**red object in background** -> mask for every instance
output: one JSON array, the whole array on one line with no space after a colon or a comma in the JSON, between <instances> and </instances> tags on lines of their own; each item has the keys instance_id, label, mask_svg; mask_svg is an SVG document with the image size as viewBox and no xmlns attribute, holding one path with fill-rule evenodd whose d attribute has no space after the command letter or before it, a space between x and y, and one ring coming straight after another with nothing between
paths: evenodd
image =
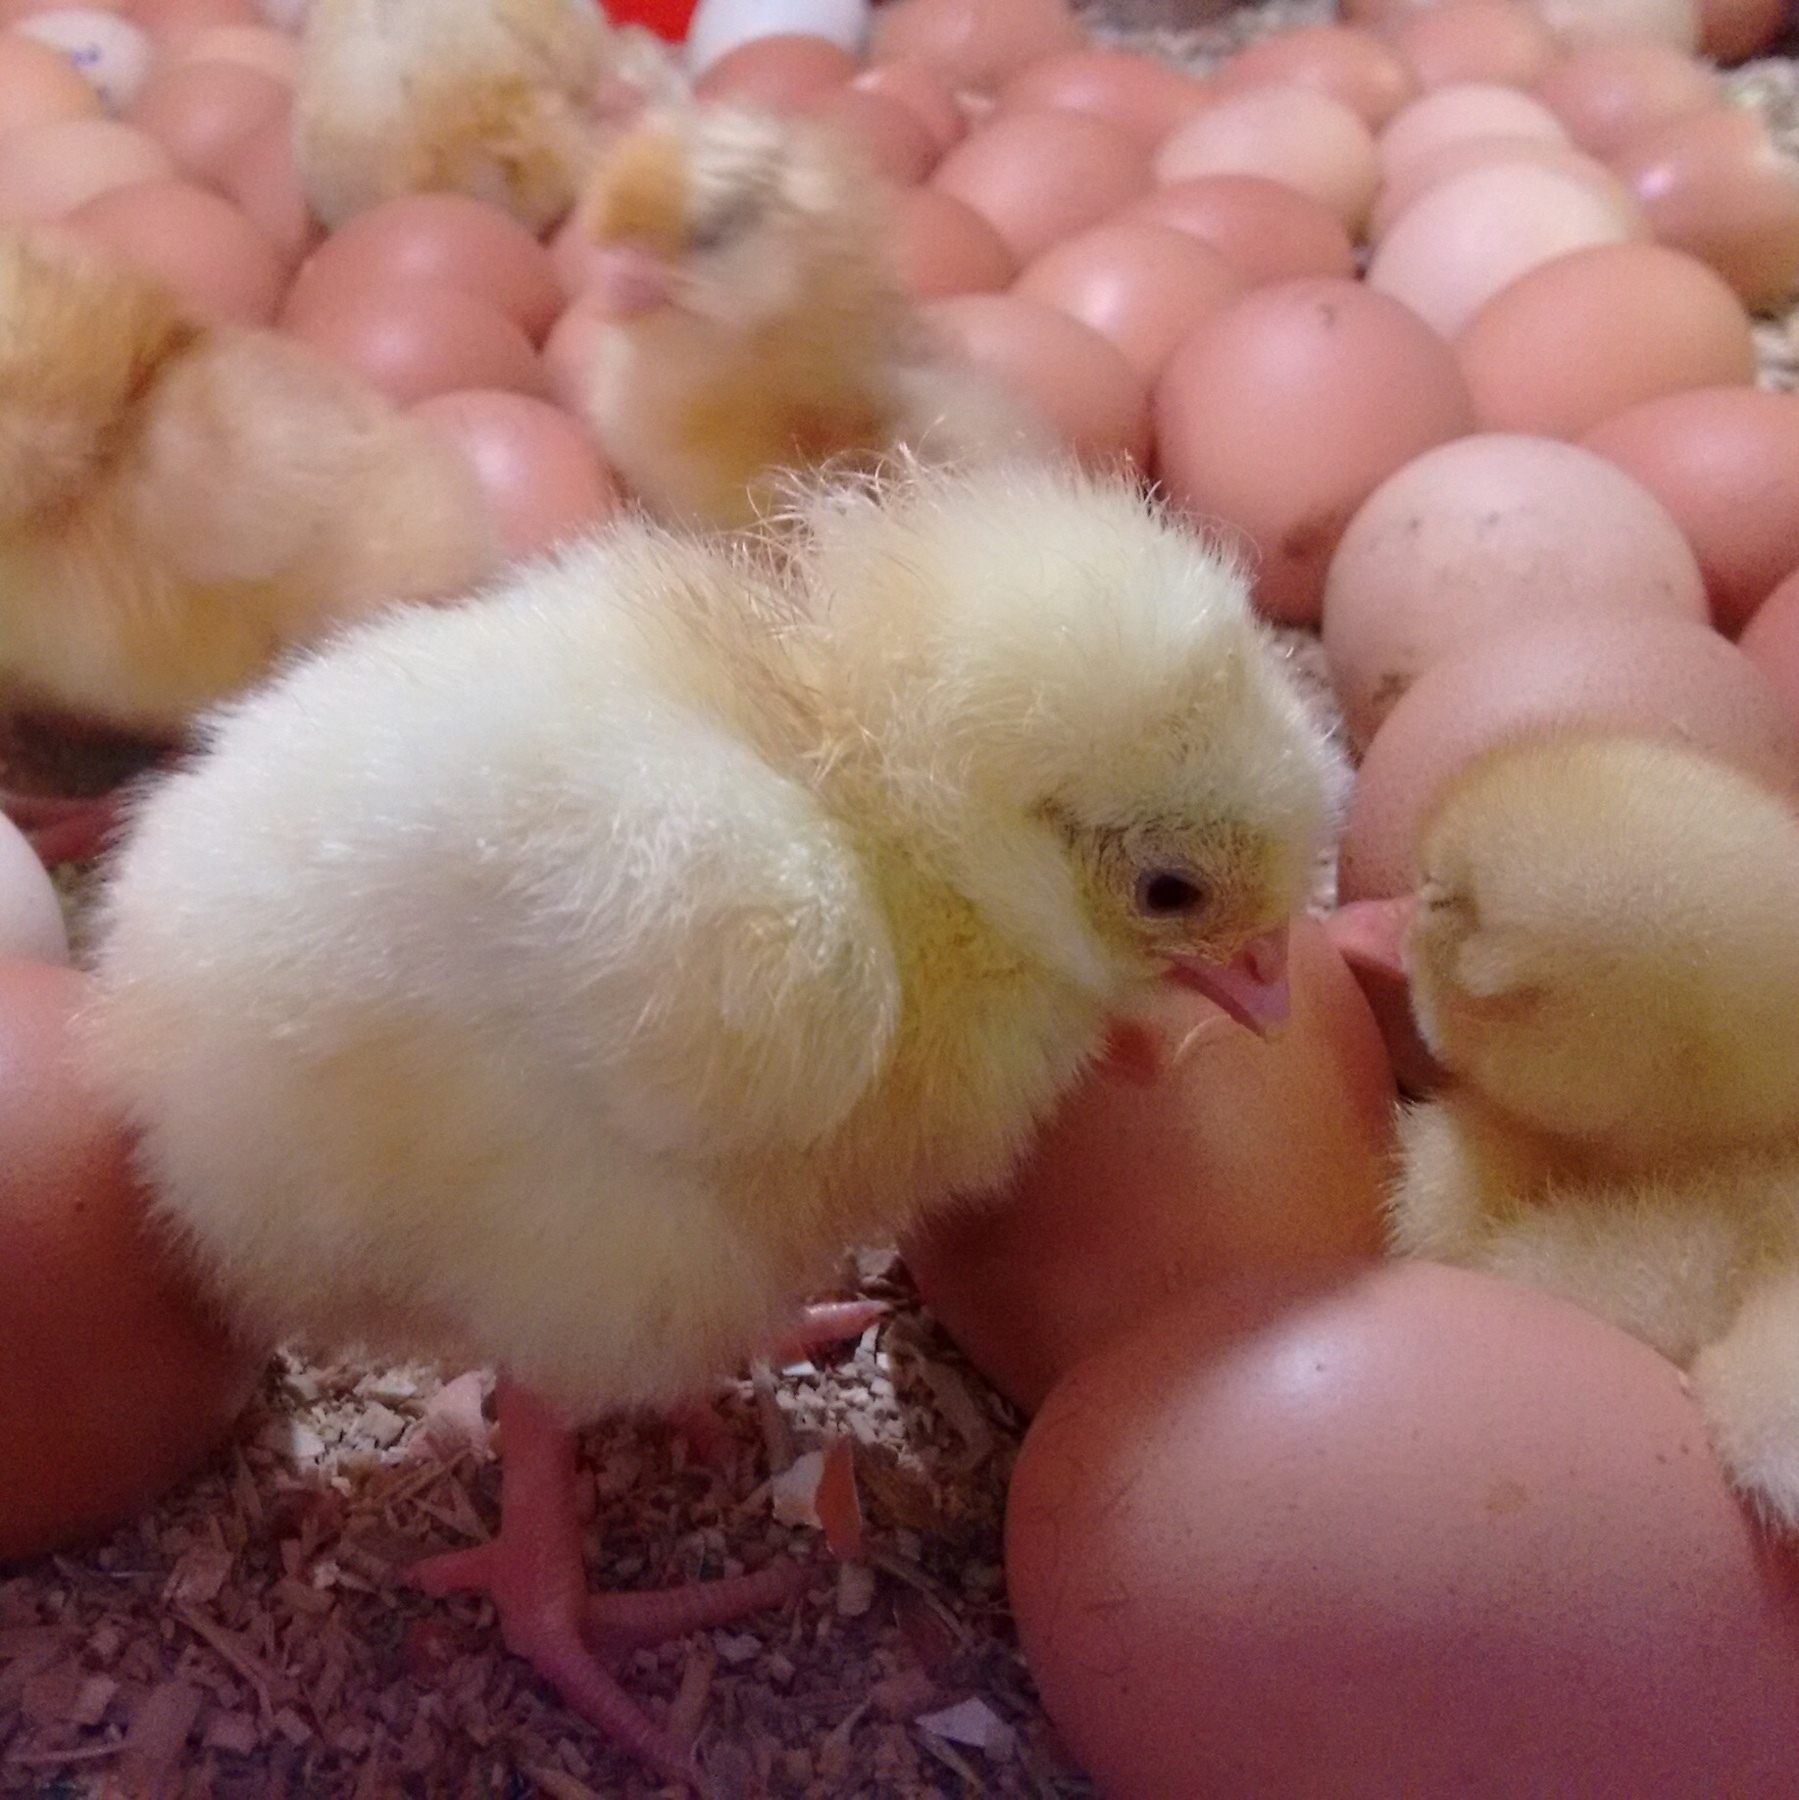
<instances>
[{"instance_id":1,"label":"red object in background","mask_svg":"<svg viewBox=\"0 0 1799 1800\"><path fill-rule=\"evenodd\" d=\"M607 0L602 9L614 25L641 24L669 42L680 42L685 39L696 0Z\"/></svg>"}]
</instances>

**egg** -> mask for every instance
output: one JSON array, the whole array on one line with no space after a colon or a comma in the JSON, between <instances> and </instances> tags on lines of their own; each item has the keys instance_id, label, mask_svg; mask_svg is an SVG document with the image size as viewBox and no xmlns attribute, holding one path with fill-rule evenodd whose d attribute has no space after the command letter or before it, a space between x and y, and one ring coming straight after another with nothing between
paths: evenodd
<instances>
[{"instance_id":1,"label":"egg","mask_svg":"<svg viewBox=\"0 0 1799 1800\"><path fill-rule=\"evenodd\" d=\"M1537 83L1536 93L1558 117L1575 143L1597 157L1609 157L1640 131L1719 105L1723 90L1716 72L1663 43L1650 39L1626 39L1577 48L1551 64Z\"/></svg>"},{"instance_id":2,"label":"egg","mask_svg":"<svg viewBox=\"0 0 1799 1800\"><path fill-rule=\"evenodd\" d=\"M780 112L802 111L823 94L840 86L858 70L857 60L848 50L826 38L798 33L757 36L717 58L695 84L694 97L703 101L721 101Z\"/></svg>"},{"instance_id":3,"label":"egg","mask_svg":"<svg viewBox=\"0 0 1799 1800\"><path fill-rule=\"evenodd\" d=\"M78 118L26 126L0 136L0 222L15 224L57 219L107 190L141 181L173 178L174 168L166 152L152 137L124 123L100 118Z\"/></svg>"},{"instance_id":4,"label":"egg","mask_svg":"<svg viewBox=\"0 0 1799 1800\"><path fill-rule=\"evenodd\" d=\"M199 31L223 26L249 26L268 23L253 0L130 0L131 15L160 42L177 52L183 43Z\"/></svg>"},{"instance_id":5,"label":"egg","mask_svg":"<svg viewBox=\"0 0 1799 1800\"><path fill-rule=\"evenodd\" d=\"M891 98L910 108L931 131L940 153L949 150L967 134L968 123L950 81L938 71L921 64L890 61L861 71L849 83L850 89Z\"/></svg>"},{"instance_id":6,"label":"egg","mask_svg":"<svg viewBox=\"0 0 1799 1800\"><path fill-rule=\"evenodd\" d=\"M1632 194L1604 164L1566 144L1502 134L1460 139L1424 151L1389 170L1376 197L1368 227L1368 241L1379 247L1414 203L1435 186L1476 169L1503 164L1524 164L1569 177L1589 189L1627 225L1632 236L1645 236L1648 230ZM1529 231L1541 232L1551 242L1555 227L1527 209L1522 218L1508 219L1506 237L1527 240ZM1420 261L1433 255L1428 234L1419 239ZM1447 237L1456 239L1460 214L1453 215Z\"/></svg>"},{"instance_id":7,"label":"egg","mask_svg":"<svg viewBox=\"0 0 1799 1800\"><path fill-rule=\"evenodd\" d=\"M1150 151L1180 122L1207 103L1207 89L1162 61L1135 52L1099 45L1054 54L1029 64L1007 82L999 95L1001 108L1008 110L1055 108L1090 113L1126 131Z\"/></svg>"},{"instance_id":8,"label":"egg","mask_svg":"<svg viewBox=\"0 0 1799 1800\"><path fill-rule=\"evenodd\" d=\"M224 61L238 63L273 77L292 87L299 76L300 48L294 36L263 26L239 25L202 28L185 37L172 53L172 60L182 63Z\"/></svg>"},{"instance_id":9,"label":"egg","mask_svg":"<svg viewBox=\"0 0 1799 1800\"><path fill-rule=\"evenodd\" d=\"M61 904L46 869L28 839L9 819L0 814L0 959L20 959L48 963L68 963L69 945Z\"/></svg>"},{"instance_id":10,"label":"egg","mask_svg":"<svg viewBox=\"0 0 1799 1800\"><path fill-rule=\"evenodd\" d=\"M1260 176L1229 174L1197 177L1161 186L1121 211L1119 221L1164 225L1199 239L1235 263L1255 285L1310 276L1349 277L1356 273L1355 251L1342 221L1326 207L1280 182Z\"/></svg>"},{"instance_id":11,"label":"egg","mask_svg":"<svg viewBox=\"0 0 1799 1800\"><path fill-rule=\"evenodd\" d=\"M977 294L940 299L923 308L927 321L971 360L993 373L1033 406L1066 447L1091 466L1110 467L1123 458L1140 467L1148 465L1150 446L1147 382L1111 342L1087 325L1050 306L1013 295Z\"/></svg>"},{"instance_id":12,"label":"egg","mask_svg":"<svg viewBox=\"0 0 1799 1800\"><path fill-rule=\"evenodd\" d=\"M1421 1038L1411 1006L1409 981L1403 965L1403 938L1415 908L1413 894L1390 898L1354 901L1336 907L1322 920L1328 936L1351 972L1378 1027L1399 1092L1405 1098L1420 1098L1435 1092L1447 1077Z\"/></svg>"},{"instance_id":13,"label":"egg","mask_svg":"<svg viewBox=\"0 0 1799 1800\"><path fill-rule=\"evenodd\" d=\"M149 1226L143 1195L130 1173L131 1137L87 1094L77 1068L72 1022L85 994L83 977L65 967L0 961L0 1267L6 1271L6 1300L0 1311L0 1436L0 1563L80 1543L126 1522L192 1469L223 1434L252 1391L265 1356L228 1339Z\"/></svg>"},{"instance_id":14,"label":"egg","mask_svg":"<svg viewBox=\"0 0 1799 1800\"><path fill-rule=\"evenodd\" d=\"M1258 607L1282 623L1316 623L1328 563L1351 516L1381 480L1422 452L1472 428L1471 410L1449 346L1402 304L1352 281L1318 279L1254 288L1203 322L1171 357L1155 388L1155 414L1160 472L1173 503L1200 521L1234 528L1250 547Z\"/></svg>"},{"instance_id":15,"label":"egg","mask_svg":"<svg viewBox=\"0 0 1799 1800\"><path fill-rule=\"evenodd\" d=\"M1740 637L1739 647L1771 684L1795 723L1799 726L1799 569L1794 570L1760 606Z\"/></svg>"},{"instance_id":16,"label":"egg","mask_svg":"<svg viewBox=\"0 0 1799 1800\"><path fill-rule=\"evenodd\" d=\"M246 136L239 143L220 185L225 195L240 206L290 268L299 264L324 236L323 227L312 214L296 170L292 130L286 118L280 118Z\"/></svg>"},{"instance_id":17,"label":"egg","mask_svg":"<svg viewBox=\"0 0 1799 1800\"><path fill-rule=\"evenodd\" d=\"M611 320L593 303L579 298L561 315L544 342L540 358L549 400L576 418L585 416L597 370L601 367L602 348L606 333L613 328Z\"/></svg>"},{"instance_id":18,"label":"egg","mask_svg":"<svg viewBox=\"0 0 1799 1800\"><path fill-rule=\"evenodd\" d=\"M1696 50L1699 36L1699 0L1535 0L1549 26L1565 44L1575 45L1622 39L1652 38L1686 54Z\"/></svg>"},{"instance_id":19,"label":"egg","mask_svg":"<svg viewBox=\"0 0 1799 1800\"><path fill-rule=\"evenodd\" d=\"M1390 711L1364 755L1351 796L1339 855L1338 890L1342 901L1397 896L1414 885L1413 853L1418 826L1444 782L1473 756L1496 744L1549 727L1593 725L1666 736L1718 756L1780 791L1799 796L1799 723L1789 719L1778 693L1741 651L1705 625L1635 613L1590 613L1561 619L1533 618L1493 633L1430 666Z\"/></svg>"},{"instance_id":20,"label":"egg","mask_svg":"<svg viewBox=\"0 0 1799 1800\"><path fill-rule=\"evenodd\" d=\"M864 49L869 30L871 0L699 0L688 21L684 41L684 64L690 77L699 77L730 52L744 44L767 36L800 34L824 40L857 57Z\"/></svg>"},{"instance_id":21,"label":"egg","mask_svg":"<svg viewBox=\"0 0 1799 1800\"><path fill-rule=\"evenodd\" d=\"M1169 227L1116 221L1093 228L1050 249L1025 270L1013 290L1019 297L1048 304L1087 324L1110 340L1147 380L1153 380L1175 347L1196 325L1248 287L1247 277L1222 254Z\"/></svg>"},{"instance_id":22,"label":"egg","mask_svg":"<svg viewBox=\"0 0 1799 1800\"><path fill-rule=\"evenodd\" d=\"M1411 70L1421 89L1428 91L1454 84L1496 84L1529 88L1554 55L1555 40L1537 10L1519 0L1443 0L1439 3L1391 20L1382 26L1382 34Z\"/></svg>"},{"instance_id":23,"label":"egg","mask_svg":"<svg viewBox=\"0 0 1799 1800\"><path fill-rule=\"evenodd\" d=\"M1379 178L1374 139L1359 115L1339 100L1301 87L1252 87L1226 95L1171 132L1156 153L1153 166L1158 185L1208 175L1258 175L1284 183L1329 209L1353 235L1366 217Z\"/></svg>"},{"instance_id":24,"label":"egg","mask_svg":"<svg viewBox=\"0 0 1799 1800\"><path fill-rule=\"evenodd\" d=\"M238 207L202 187L181 181L157 180L110 189L66 215L65 224L90 239L103 244L129 264L165 282L198 317L213 323L264 326L273 323L286 286L286 271L280 256Z\"/></svg>"},{"instance_id":25,"label":"egg","mask_svg":"<svg viewBox=\"0 0 1799 1800\"><path fill-rule=\"evenodd\" d=\"M61 7L33 14L13 27L14 31L62 53L98 93L108 113L123 112L135 98L149 73L152 51L151 40L140 27L112 12L96 7Z\"/></svg>"},{"instance_id":26,"label":"egg","mask_svg":"<svg viewBox=\"0 0 1799 1800\"><path fill-rule=\"evenodd\" d=\"M1724 277L1748 307L1763 311L1783 305L1799 285L1799 164L1778 149L1761 120L1744 107L1725 107L1679 119L1635 136L1617 151L1612 166L1637 198L1657 241L1702 259Z\"/></svg>"},{"instance_id":27,"label":"egg","mask_svg":"<svg viewBox=\"0 0 1799 1800\"><path fill-rule=\"evenodd\" d=\"M1641 401L1686 388L1752 382L1757 368L1751 324L1738 298L1720 277L1696 259L1656 245L1630 242L1578 250L1532 269L1486 301L1457 339L1457 356L1482 428L1578 438L1609 416Z\"/></svg>"},{"instance_id":28,"label":"egg","mask_svg":"<svg viewBox=\"0 0 1799 1800\"><path fill-rule=\"evenodd\" d=\"M992 225L971 207L933 186L922 186L900 195L893 206L889 235L890 253L904 289L916 299L925 300L963 293L996 292L1009 286L1018 272L1017 260Z\"/></svg>"},{"instance_id":29,"label":"egg","mask_svg":"<svg viewBox=\"0 0 1799 1800\"><path fill-rule=\"evenodd\" d=\"M1467 1271L1411 1262L1304 1284L1266 1280L1169 1305L1065 1378L1033 1422L1013 1474L1006 1514L1006 1580L1026 1659L1061 1739L1110 1800L1236 1796L1392 1800L1397 1796L1652 1795L1661 1800L1786 1794L1799 1750L1799 1582L1728 1487L1678 1370L1632 1338L1555 1298Z\"/></svg>"},{"instance_id":30,"label":"egg","mask_svg":"<svg viewBox=\"0 0 1799 1800\"><path fill-rule=\"evenodd\" d=\"M85 79L62 51L12 31L0 33L0 135L28 127L60 121L98 118L104 105L95 86Z\"/></svg>"},{"instance_id":31,"label":"egg","mask_svg":"<svg viewBox=\"0 0 1799 1800\"><path fill-rule=\"evenodd\" d=\"M1377 131L1418 93L1417 81L1399 54L1372 32L1354 25L1320 24L1291 28L1261 37L1227 59L1216 73L1216 86L1227 92L1258 86L1291 85L1324 93L1353 109L1372 131Z\"/></svg>"},{"instance_id":32,"label":"egg","mask_svg":"<svg viewBox=\"0 0 1799 1800\"><path fill-rule=\"evenodd\" d=\"M921 62L938 69L958 85L993 90L1027 64L1059 52L1081 47L1082 28L1065 0L896 0L878 9L872 34L871 57L876 62Z\"/></svg>"},{"instance_id":33,"label":"egg","mask_svg":"<svg viewBox=\"0 0 1799 1800\"><path fill-rule=\"evenodd\" d=\"M897 186L912 186L924 181L942 157L937 136L915 109L888 95L849 87L838 89L812 111L815 118L833 129L858 150L869 167Z\"/></svg>"},{"instance_id":34,"label":"egg","mask_svg":"<svg viewBox=\"0 0 1799 1800\"><path fill-rule=\"evenodd\" d=\"M307 297L298 283L283 310L281 324L297 337L354 370L401 405L464 388L496 388L539 396L547 394L547 376L522 328L493 305L453 288L418 282L392 281Z\"/></svg>"},{"instance_id":35,"label":"egg","mask_svg":"<svg viewBox=\"0 0 1799 1800\"><path fill-rule=\"evenodd\" d=\"M1500 135L1535 138L1561 146L1569 142L1565 129L1545 105L1511 87L1495 83L1464 83L1442 86L1412 102L1389 123L1379 138L1379 159L1384 175L1417 156L1463 138Z\"/></svg>"},{"instance_id":36,"label":"egg","mask_svg":"<svg viewBox=\"0 0 1799 1800\"><path fill-rule=\"evenodd\" d=\"M1608 419L1585 437L1584 444L1631 475L1660 501L1696 551L1718 628L1735 636L1784 577L1799 568L1799 395L1764 392L1750 387L1694 388L1642 403Z\"/></svg>"},{"instance_id":37,"label":"egg","mask_svg":"<svg viewBox=\"0 0 1799 1800\"><path fill-rule=\"evenodd\" d=\"M1150 186L1146 158L1137 141L1102 119L1081 113L1045 109L1002 113L948 153L932 177L934 186L978 211L994 228L1021 266L1058 242L1106 218Z\"/></svg>"},{"instance_id":38,"label":"egg","mask_svg":"<svg viewBox=\"0 0 1799 1800\"><path fill-rule=\"evenodd\" d=\"M1258 1040L1197 995L1168 996L1152 1020L1161 1062L1148 1082L1102 1065L1060 1109L1005 1192L946 1217L905 1242L901 1250L927 1304L982 1371L1018 1406L1034 1409L1061 1376L1136 1324L1148 1307L1248 1270L1379 1254L1380 1212L1392 1142L1395 1094L1378 1031L1354 981L1318 921L1300 917L1292 926L1290 976L1295 1004L1289 1028L1275 1040Z\"/></svg>"},{"instance_id":39,"label":"egg","mask_svg":"<svg viewBox=\"0 0 1799 1800\"><path fill-rule=\"evenodd\" d=\"M179 174L216 186L225 179L240 145L252 132L288 117L292 99L291 86L264 72L236 62L174 63L154 72L130 110L129 121L155 138L168 152Z\"/></svg>"},{"instance_id":40,"label":"egg","mask_svg":"<svg viewBox=\"0 0 1799 1800\"><path fill-rule=\"evenodd\" d=\"M1680 527L1646 487L1593 451L1543 438L1480 434L1430 449L1388 478L1357 511L1332 559L1323 596L1322 642L1351 742L1361 748L1424 669L1498 629L1535 618L1613 612L1706 622L1707 587Z\"/></svg>"},{"instance_id":41,"label":"egg","mask_svg":"<svg viewBox=\"0 0 1799 1800\"><path fill-rule=\"evenodd\" d=\"M542 400L506 391L465 390L432 397L412 409L412 415L461 449L475 472L494 514L501 546L509 559L538 555L615 514L622 504L618 486L590 434L566 412Z\"/></svg>"}]
</instances>

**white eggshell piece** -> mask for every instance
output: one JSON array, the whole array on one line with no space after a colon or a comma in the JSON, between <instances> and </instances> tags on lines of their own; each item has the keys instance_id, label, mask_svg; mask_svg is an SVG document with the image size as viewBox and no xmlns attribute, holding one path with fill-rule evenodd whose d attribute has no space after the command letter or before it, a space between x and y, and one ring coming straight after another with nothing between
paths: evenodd
<instances>
[{"instance_id":1,"label":"white eggshell piece","mask_svg":"<svg viewBox=\"0 0 1799 1800\"><path fill-rule=\"evenodd\" d=\"M12 29L63 53L99 94L109 113L120 114L133 102L147 75L152 55L152 40L143 29L114 13L97 8L71 7L34 13L19 21Z\"/></svg>"}]
</instances>

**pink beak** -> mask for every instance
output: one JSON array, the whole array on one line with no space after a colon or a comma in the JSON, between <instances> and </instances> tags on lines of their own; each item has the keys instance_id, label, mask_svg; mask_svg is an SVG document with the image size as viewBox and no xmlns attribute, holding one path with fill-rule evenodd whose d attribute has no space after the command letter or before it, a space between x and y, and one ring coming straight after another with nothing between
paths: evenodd
<instances>
[{"instance_id":1,"label":"pink beak","mask_svg":"<svg viewBox=\"0 0 1799 1800\"><path fill-rule=\"evenodd\" d=\"M670 292L670 272L666 264L641 245L624 244L597 250L589 261L587 290L602 313L615 318L631 318L653 310L667 302Z\"/></svg>"},{"instance_id":2,"label":"pink beak","mask_svg":"<svg viewBox=\"0 0 1799 1800\"><path fill-rule=\"evenodd\" d=\"M1251 940L1228 965L1195 959L1180 959L1173 964L1172 980L1213 1000L1229 1017L1265 1038L1279 1033L1290 1017L1291 998L1287 976L1288 928L1285 923Z\"/></svg>"}]
</instances>

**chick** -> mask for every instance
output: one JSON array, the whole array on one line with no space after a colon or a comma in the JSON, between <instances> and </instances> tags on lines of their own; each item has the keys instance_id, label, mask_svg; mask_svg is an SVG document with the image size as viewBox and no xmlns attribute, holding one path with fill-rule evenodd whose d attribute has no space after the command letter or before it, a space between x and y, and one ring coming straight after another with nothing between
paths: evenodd
<instances>
[{"instance_id":1,"label":"chick","mask_svg":"<svg viewBox=\"0 0 1799 1800\"><path fill-rule=\"evenodd\" d=\"M1305 892L1337 778L1328 751L1251 616L1240 575L1131 491L1058 471L996 468L966 479L918 470L800 500L777 549L623 523L455 609L396 609L217 717L204 755L145 796L105 897L90 1036L97 1080L134 1118L157 1208L246 1328L498 1363L508 1457L497 1545L427 1568L427 1586L486 1586L511 1644L591 1720L670 1775L683 1765L581 1642L659 1619L668 1597L587 1597L581 1575L568 1423L614 1407L676 1403L778 1333L851 1242L892 1240L926 1210L999 1183L1045 1112L1102 1045L1108 1017L1185 981L1258 1026L1281 1013L1285 919ZM699 1590L667 1618L717 1618L787 1589L766 1571L755 1589Z\"/></svg>"},{"instance_id":2,"label":"chick","mask_svg":"<svg viewBox=\"0 0 1799 1800\"><path fill-rule=\"evenodd\" d=\"M576 210L575 230L606 250L592 300L608 320L589 382L587 414L610 461L649 509L665 521L693 527L737 528L764 515L788 471L827 464L868 466L899 445L937 460L967 462L1049 445L1043 423L990 376L953 358L928 334L889 263L884 190L850 146L819 125L719 105L653 115L620 141L596 171Z\"/></svg>"},{"instance_id":3,"label":"chick","mask_svg":"<svg viewBox=\"0 0 1799 1800\"><path fill-rule=\"evenodd\" d=\"M456 454L351 375L274 332L205 326L188 317L161 285L55 234L0 232L0 682L13 700L47 705L150 738L177 739L197 711L259 679L287 647L311 641L384 602L460 591L497 559L477 479Z\"/></svg>"},{"instance_id":4,"label":"chick","mask_svg":"<svg viewBox=\"0 0 1799 1800\"><path fill-rule=\"evenodd\" d=\"M658 40L638 27L611 29L593 0L313 0L303 27L294 116L296 168L313 211L332 229L371 205L412 192L450 190L501 206L536 232L552 226L569 210L610 120L628 119L649 97L669 101L686 87Z\"/></svg>"},{"instance_id":5,"label":"chick","mask_svg":"<svg viewBox=\"0 0 1799 1800\"><path fill-rule=\"evenodd\" d=\"M1677 745L1622 737L1566 735L1492 753L1456 782L1423 834L1417 904L1404 951L1420 1033L1453 1080L1442 1098L1413 1110L1402 1124L1403 1167L1391 1208L1395 1249L1506 1275L1586 1305L1688 1368L1722 1459L1741 1489L1773 1519L1799 1528L1799 824L1786 803L1741 774Z\"/></svg>"}]
</instances>

